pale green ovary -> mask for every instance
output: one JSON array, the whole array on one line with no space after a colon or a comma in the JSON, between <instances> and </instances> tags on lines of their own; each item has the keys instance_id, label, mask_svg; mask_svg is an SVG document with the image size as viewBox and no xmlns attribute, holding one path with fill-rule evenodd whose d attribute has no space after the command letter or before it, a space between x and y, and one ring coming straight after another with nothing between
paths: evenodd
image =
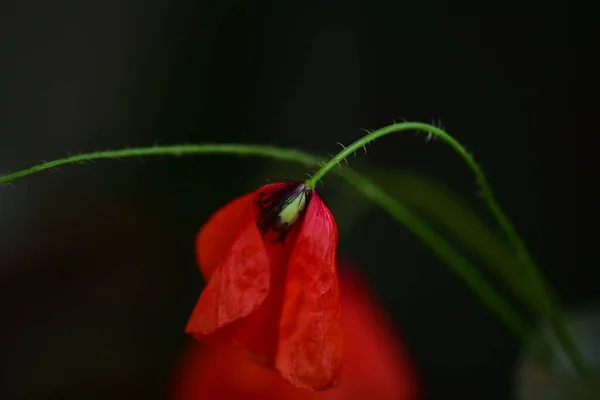
<instances>
[{"instance_id":1,"label":"pale green ovary","mask_svg":"<svg viewBox=\"0 0 600 400\"><path fill-rule=\"evenodd\" d=\"M306 194L303 192L298 196L291 202L282 209L278 216L277 224L281 226L288 225L292 225L299 217L304 209L306 201Z\"/></svg>"}]
</instances>

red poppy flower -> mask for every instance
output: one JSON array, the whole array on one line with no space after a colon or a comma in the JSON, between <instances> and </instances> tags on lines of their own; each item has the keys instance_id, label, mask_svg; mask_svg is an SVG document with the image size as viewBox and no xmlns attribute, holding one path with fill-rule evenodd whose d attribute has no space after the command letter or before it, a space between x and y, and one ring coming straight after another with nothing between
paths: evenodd
<instances>
[{"instance_id":1,"label":"red poppy flower","mask_svg":"<svg viewBox=\"0 0 600 400\"><path fill-rule=\"evenodd\" d=\"M343 325L347 345L342 363L340 385L327 391L318 392L297 388L281 378L275 371L259 367L228 346L192 344L188 347L176 369L169 400L215 400L219 399L306 400L412 400L418 399L419 383L409 357L380 307L357 276L346 269L340 269L341 298L343 306Z\"/></svg>"},{"instance_id":2,"label":"red poppy flower","mask_svg":"<svg viewBox=\"0 0 600 400\"><path fill-rule=\"evenodd\" d=\"M257 363L276 370L286 379L299 387L321 390L336 386L342 355L342 333L338 278L336 267L337 228L331 212L315 192L296 182L266 184L254 192L237 198L215 213L199 232L196 242L198 264L207 284L198 301L187 324L186 331L198 340L206 342L232 343L241 348Z\"/></svg>"}]
</instances>

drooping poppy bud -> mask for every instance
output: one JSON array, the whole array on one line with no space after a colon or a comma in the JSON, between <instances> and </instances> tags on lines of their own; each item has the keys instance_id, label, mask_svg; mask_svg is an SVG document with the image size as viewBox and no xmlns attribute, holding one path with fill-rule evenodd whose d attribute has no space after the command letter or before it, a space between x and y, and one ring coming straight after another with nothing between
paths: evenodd
<instances>
[{"instance_id":1,"label":"drooping poppy bud","mask_svg":"<svg viewBox=\"0 0 600 400\"><path fill-rule=\"evenodd\" d=\"M359 275L343 265L340 274L341 297L343 308L343 325L346 342L346 348L342 362L340 385L327 391L317 392L298 388L285 381L274 371L259 367L229 346L192 344L185 348L183 356L174 373L174 379L170 392L169 400L209 400L232 399L291 400L415 400L419 398L420 384L411 358L384 312Z\"/></svg>"},{"instance_id":2,"label":"drooping poppy bud","mask_svg":"<svg viewBox=\"0 0 600 400\"><path fill-rule=\"evenodd\" d=\"M254 192L237 198L215 213L201 229L195 242L198 264L207 284L198 301L187 324L186 332L198 340L208 342L231 343L245 350L253 361L278 371L283 377L299 387L322 391L336 385L342 356L343 338L336 258L338 234L335 221L330 211L314 190L308 189L303 183L285 182L265 185Z\"/></svg>"}]
</instances>

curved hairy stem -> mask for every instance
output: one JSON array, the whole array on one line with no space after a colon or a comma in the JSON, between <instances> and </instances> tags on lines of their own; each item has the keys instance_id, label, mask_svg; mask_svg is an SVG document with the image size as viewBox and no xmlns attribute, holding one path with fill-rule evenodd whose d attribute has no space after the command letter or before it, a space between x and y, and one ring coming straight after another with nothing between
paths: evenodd
<instances>
[{"instance_id":1,"label":"curved hairy stem","mask_svg":"<svg viewBox=\"0 0 600 400\"><path fill-rule=\"evenodd\" d=\"M403 224L426 244L457 274L472 288L484 303L492 309L518 338L535 352L541 360L548 360L548 350L544 345L538 344L534 346L529 342L529 328L527 323L504 297L495 290L470 262L452 247L448 242L416 215L363 176L346 168L347 169L335 171L365 196L383 209L399 222ZM24 177L61 166L102 159L116 159L149 156L179 156L195 154L230 154L244 156L259 156L300 163L309 166L317 165L319 157L299 151L268 146L237 144L199 144L191 145L156 146L152 147L105 151L76 155L43 163L12 173L0 176L0 186L11 183ZM407 123L394 125L372 133L371 140L389 133L398 131L401 124L402 130L412 129L433 130L435 135L437 128L425 124L413 123ZM346 157L338 155L325 165L335 165ZM312 178L316 183L329 169L319 175L319 171ZM353 154L351 145L341 153ZM481 170L473 162L477 170Z\"/></svg>"},{"instance_id":2,"label":"curved hairy stem","mask_svg":"<svg viewBox=\"0 0 600 400\"><path fill-rule=\"evenodd\" d=\"M564 319L558 309L557 299L543 275L535 263L523 241L517 233L513 225L496 200L485 175L470 153L456 140L442 129L432 125L418 122L403 122L387 126L369 133L343 149L320 167L306 182L307 186L313 188L329 171L342 162L348 157L377 139L393 133L412 131L418 131L437 138L447 144L462 158L474 175L482 195L494 218L515 250L532 285L537 293L541 307L540 312L550 323L558 341L563 348L569 355L574 368L583 376L591 376L591 372L584 362L579 350L568 331Z\"/></svg>"},{"instance_id":3,"label":"curved hairy stem","mask_svg":"<svg viewBox=\"0 0 600 400\"><path fill-rule=\"evenodd\" d=\"M283 160L299 162L310 167L317 163L319 159L312 155L291 149L284 149L271 146L267 146L240 144L209 144L196 144L161 146L102 151L76 155L41 163L22 170L0 176L0 186L4 185L33 174L66 165L102 159L116 159L149 156L176 156L206 154L233 154L243 156L260 156Z\"/></svg>"}]
</instances>

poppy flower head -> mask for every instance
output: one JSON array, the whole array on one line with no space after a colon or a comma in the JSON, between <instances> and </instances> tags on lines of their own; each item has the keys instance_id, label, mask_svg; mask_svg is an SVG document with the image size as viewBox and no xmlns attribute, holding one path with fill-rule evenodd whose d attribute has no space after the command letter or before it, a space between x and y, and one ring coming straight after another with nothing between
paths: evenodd
<instances>
[{"instance_id":1,"label":"poppy flower head","mask_svg":"<svg viewBox=\"0 0 600 400\"><path fill-rule=\"evenodd\" d=\"M312 190L307 188L304 183L291 181L263 186L263 190L257 192L257 198L255 201L257 208L257 217L256 215L257 226L263 236L267 236L271 233L275 235L274 241L278 241L283 242L293 225L303 214L312 194Z\"/></svg>"},{"instance_id":2,"label":"poppy flower head","mask_svg":"<svg viewBox=\"0 0 600 400\"><path fill-rule=\"evenodd\" d=\"M195 241L198 265L206 281L206 285L188 321L185 331L200 341L233 345L242 351L255 363L272 370L277 370L282 377L296 386L323 391L336 385L343 351L343 332L341 324L341 308L336 258L338 232L332 213L314 190L299 182L279 182L265 185L228 203L214 214L201 228Z\"/></svg>"}]
</instances>

